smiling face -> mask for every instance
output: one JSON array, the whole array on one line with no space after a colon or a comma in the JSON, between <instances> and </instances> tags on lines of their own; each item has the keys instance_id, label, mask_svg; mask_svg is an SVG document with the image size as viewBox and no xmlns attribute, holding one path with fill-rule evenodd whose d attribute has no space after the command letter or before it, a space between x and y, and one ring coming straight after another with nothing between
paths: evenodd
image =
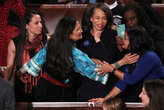
<instances>
[{"instance_id":1,"label":"smiling face","mask_svg":"<svg viewBox=\"0 0 164 110\"><path fill-rule=\"evenodd\" d=\"M148 106L149 102L150 104L150 99L147 94L145 88L143 86L142 91L139 96L142 101L142 103L144 107Z\"/></svg>"},{"instance_id":2,"label":"smiling face","mask_svg":"<svg viewBox=\"0 0 164 110\"><path fill-rule=\"evenodd\" d=\"M79 21L76 21L76 24L74 29L72 33L71 35L70 33L70 38L74 41L80 40L82 37L82 29L80 24Z\"/></svg>"},{"instance_id":3,"label":"smiling face","mask_svg":"<svg viewBox=\"0 0 164 110\"><path fill-rule=\"evenodd\" d=\"M104 12L100 9L96 8L94 11L93 15L90 19L90 20L92 23L92 28L97 31L102 31L106 25L107 23L107 18Z\"/></svg>"},{"instance_id":4,"label":"smiling face","mask_svg":"<svg viewBox=\"0 0 164 110\"><path fill-rule=\"evenodd\" d=\"M125 11L124 17L126 26L129 27L137 26L138 22L138 20L136 14L134 10L130 10L126 12Z\"/></svg>"},{"instance_id":5,"label":"smiling face","mask_svg":"<svg viewBox=\"0 0 164 110\"><path fill-rule=\"evenodd\" d=\"M26 28L29 34L32 35L36 36L37 35L41 34L42 30L42 21L40 15L36 14L37 15L32 15L31 21L27 24L26 23Z\"/></svg>"}]
</instances>

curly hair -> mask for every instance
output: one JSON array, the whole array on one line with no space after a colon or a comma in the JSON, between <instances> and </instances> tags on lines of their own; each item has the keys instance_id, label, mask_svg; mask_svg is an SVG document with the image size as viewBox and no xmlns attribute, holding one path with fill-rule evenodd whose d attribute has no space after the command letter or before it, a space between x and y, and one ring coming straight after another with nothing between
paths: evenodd
<instances>
[{"instance_id":1,"label":"curly hair","mask_svg":"<svg viewBox=\"0 0 164 110\"><path fill-rule=\"evenodd\" d=\"M55 32L52 37L48 42L47 48L47 52L46 61L44 65L44 71L48 74L55 79L59 80L60 81L65 81L65 79L69 77L69 72L70 74L73 70L74 63L73 62L73 57L72 52L74 41L68 37L70 36L70 35L73 31L75 27L76 23L76 19L71 17L65 17L61 19L57 25Z\"/></svg>"},{"instance_id":2,"label":"curly hair","mask_svg":"<svg viewBox=\"0 0 164 110\"><path fill-rule=\"evenodd\" d=\"M89 9L84 12L82 20L82 26L83 30L91 30L92 28L92 22L90 20L91 17L93 16L95 9L101 9L105 14L107 19L107 23L105 28L109 28L112 24L113 22L113 18L111 10L103 3L96 3L92 5L91 6Z\"/></svg>"}]
</instances>

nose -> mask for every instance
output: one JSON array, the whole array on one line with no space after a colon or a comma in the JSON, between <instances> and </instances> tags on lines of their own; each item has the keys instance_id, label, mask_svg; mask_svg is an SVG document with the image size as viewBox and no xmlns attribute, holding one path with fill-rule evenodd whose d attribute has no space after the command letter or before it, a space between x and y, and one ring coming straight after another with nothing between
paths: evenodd
<instances>
[{"instance_id":1,"label":"nose","mask_svg":"<svg viewBox=\"0 0 164 110\"><path fill-rule=\"evenodd\" d=\"M131 20L127 20L126 23L127 27L131 27L132 23L132 21Z\"/></svg>"},{"instance_id":2,"label":"nose","mask_svg":"<svg viewBox=\"0 0 164 110\"><path fill-rule=\"evenodd\" d=\"M39 27L42 28L42 23L39 23Z\"/></svg>"},{"instance_id":3,"label":"nose","mask_svg":"<svg viewBox=\"0 0 164 110\"><path fill-rule=\"evenodd\" d=\"M140 99L142 96L142 91L139 95Z\"/></svg>"}]
</instances>

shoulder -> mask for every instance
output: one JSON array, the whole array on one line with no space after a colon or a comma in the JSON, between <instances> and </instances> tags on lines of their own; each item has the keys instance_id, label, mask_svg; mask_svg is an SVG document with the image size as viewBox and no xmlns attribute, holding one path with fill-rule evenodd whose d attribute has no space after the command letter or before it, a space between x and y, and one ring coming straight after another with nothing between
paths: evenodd
<instances>
[{"instance_id":1,"label":"shoulder","mask_svg":"<svg viewBox=\"0 0 164 110\"><path fill-rule=\"evenodd\" d=\"M153 51L148 51L144 53L141 57L141 59L146 60L152 63L155 62L153 63L158 62L160 61L160 60L157 54Z\"/></svg>"}]
</instances>

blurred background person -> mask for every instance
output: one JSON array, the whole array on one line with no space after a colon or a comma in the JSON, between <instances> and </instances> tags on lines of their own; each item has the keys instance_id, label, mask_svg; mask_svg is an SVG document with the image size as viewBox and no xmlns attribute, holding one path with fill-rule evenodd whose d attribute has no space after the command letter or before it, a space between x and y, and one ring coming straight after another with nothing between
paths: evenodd
<instances>
[{"instance_id":1,"label":"blurred background person","mask_svg":"<svg viewBox=\"0 0 164 110\"><path fill-rule=\"evenodd\" d=\"M22 0L0 0L0 69L2 65L3 66L6 66L7 64L7 56L8 50L7 52L8 46L8 44L11 39L15 37L19 34L19 22L17 21L21 20L22 16L24 15L25 9L24 4L23 6ZM15 15L13 18L13 14L19 15L18 16L18 20ZM0 71L1 76L2 74L2 72L4 71Z\"/></svg>"},{"instance_id":2,"label":"blurred background person","mask_svg":"<svg viewBox=\"0 0 164 110\"><path fill-rule=\"evenodd\" d=\"M15 101L14 88L9 82L5 80L0 77L0 89L1 87L0 96L0 110L15 110Z\"/></svg>"},{"instance_id":3,"label":"blurred background person","mask_svg":"<svg viewBox=\"0 0 164 110\"><path fill-rule=\"evenodd\" d=\"M143 85L142 91L139 96L141 98L142 102L143 105L145 110L163 110L164 106L164 98L163 94L164 90L164 82L163 80L155 79L157 80L152 80L144 82Z\"/></svg>"},{"instance_id":4,"label":"blurred background person","mask_svg":"<svg viewBox=\"0 0 164 110\"><path fill-rule=\"evenodd\" d=\"M103 106L102 104L103 110L126 110L126 106L124 102L119 98L117 97L113 97L115 98L111 98L103 102Z\"/></svg>"}]
</instances>

